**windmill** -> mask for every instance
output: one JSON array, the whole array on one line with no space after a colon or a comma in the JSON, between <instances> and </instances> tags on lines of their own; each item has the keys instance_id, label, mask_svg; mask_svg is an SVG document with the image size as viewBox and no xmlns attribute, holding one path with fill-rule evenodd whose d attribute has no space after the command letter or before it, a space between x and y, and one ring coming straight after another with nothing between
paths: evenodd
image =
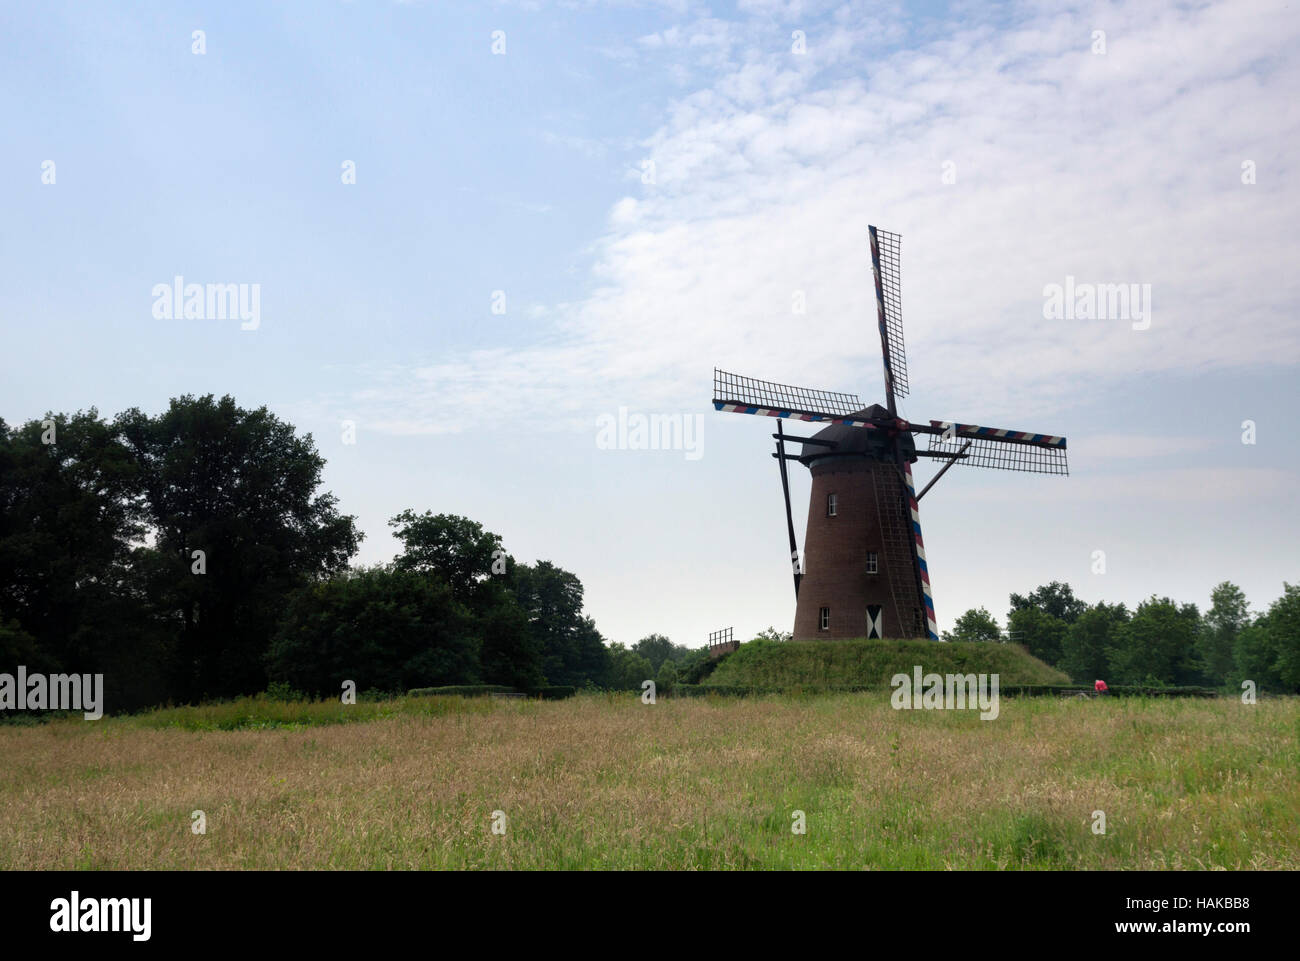
<instances>
[{"instance_id":1,"label":"windmill","mask_svg":"<svg viewBox=\"0 0 1300 961\"><path fill-rule=\"evenodd\" d=\"M877 637L938 639L930 580L919 520L919 501L953 464L1047 474L1068 474L1066 438L945 421L910 422L898 416L895 398L909 394L901 315L900 236L871 226L869 232L887 405L864 406L856 395L805 388L745 377L714 369L714 409L776 418L776 453L782 481L796 600L794 639ZM812 484L804 553L806 564L801 566L791 510L787 464L795 459L811 470ZM915 489L911 465L921 456L942 462L942 467L919 494ZM829 424L811 437L786 435L783 426L785 419ZM927 435L929 449L919 450L913 435ZM799 454L787 453L786 442L802 444Z\"/></svg>"}]
</instances>

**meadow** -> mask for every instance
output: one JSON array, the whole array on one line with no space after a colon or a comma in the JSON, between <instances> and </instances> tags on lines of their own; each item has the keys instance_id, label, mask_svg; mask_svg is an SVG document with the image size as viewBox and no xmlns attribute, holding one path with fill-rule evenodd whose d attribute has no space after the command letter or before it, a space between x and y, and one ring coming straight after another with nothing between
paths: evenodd
<instances>
[{"instance_id":1,"label":"meadow","mask_svg":"<svg viewBox=\"0 0 1300 961\"><path fill-rule=\"evenodd\" d=\"M1300 698L1266 699L1250 707L1230 697L1210 700L1005 698L995 722L961 711L894 711L882 691L852 694L661 699L649 706L632 694L585 694L563 701L407 697L353 706L254 699L88 722L72 718L31 725L0 725L0 869L420 869L424 868L811 869L1300 869ZM1106 834L1093 833L1094 811L1105 811ZM206 815L206 834L192 833L194 811ZM806 834L792 833L795 811L805 812ZM491 832L495 811L504 812L505 834Z\"/></svg>"}]
</instances>

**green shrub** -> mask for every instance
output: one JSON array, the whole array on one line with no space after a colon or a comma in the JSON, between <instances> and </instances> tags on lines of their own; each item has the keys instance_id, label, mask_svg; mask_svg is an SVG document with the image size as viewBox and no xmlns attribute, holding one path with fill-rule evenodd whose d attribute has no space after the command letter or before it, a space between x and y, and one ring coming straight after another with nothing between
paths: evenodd
<instances>
[{"instance_id":1,"label":"green shrub","mask_svg":"<svg viewBox=\"0 0 1300 961\"><path fill-rule=\"evenodd\" d=\"M264 695L267 700L285 702L293 702L307 700L306 695L292 687L289 683L280 681L271 681L268 685Z\"/></svg>"}]
</instances>

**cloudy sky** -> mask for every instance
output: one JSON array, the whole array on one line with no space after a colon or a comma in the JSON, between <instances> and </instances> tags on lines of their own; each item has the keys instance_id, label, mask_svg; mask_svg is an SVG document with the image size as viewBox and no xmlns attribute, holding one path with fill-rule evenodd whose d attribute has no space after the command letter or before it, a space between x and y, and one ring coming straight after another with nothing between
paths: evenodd
<instances>
[{"instance_id":1,"label":"cloudy sky","mask_svg":"<svg viewBox=\"0 0 1300 961\"><path fill-rule=\"evenodd\" d=\"M766 420L712 411L712 368L883 399L866 225L902 234L903 313L912 390L901 413L1069 436L1069 478L954 468L921 504L940 627L974 605L1005 616L1008 593L1064 579L1085 599L1136 602L1154 593L1204 605L1213 584L1231 578L1262 608L1300 575L1297 225L1300 221L1300 13L1282 3L886 4L818 0L313 3L9 4L0 9L0 325L0 415L13 424L51 410L159 408L178 393L232 393L243 406L265 405L314 436L328 463L326 482L367 532L360 561L388 561L396 549L385 520L407 507L468 515L500 534L520 560L550 559L583 579L589 612L608 639L630 642L654 630L696 647L713 628L790 628L794 613L781 493ZM180 275L188 283L260 284L260 320L158 318L152 289ZM631 450L599 444L598 422L620 412L692 418L694 450ZM1072 284L1135 284L1144 294L1145 317L1047 317L1045 288ZM801 542L809 478L797 467L792 490Z\"/></svg>"}]
</instances>

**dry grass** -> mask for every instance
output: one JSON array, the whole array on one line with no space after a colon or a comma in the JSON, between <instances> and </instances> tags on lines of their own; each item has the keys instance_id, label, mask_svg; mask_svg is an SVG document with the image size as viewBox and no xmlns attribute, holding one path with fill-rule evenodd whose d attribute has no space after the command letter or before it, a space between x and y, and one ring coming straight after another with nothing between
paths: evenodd
<instances>
[{"instance_id":1,"label":"dry grass","mask_svg":"<svg viewBox=\"0 0 1300 961\"><path fill-rule=\"evenodd\" d=\"M150 727L146 719L64 720L37 727L0 727L0 868L1009 868L1299 868L1300 793L1297 777L1300 701L1282 698L1247 707L1233 701L1003 699L999 720L981 723L973 712L895 712L884 693L797 698L663 700L649 707L632 696L583 696L563 702L449 701L440 713L396 714L378 720L289 730L196 731ZM198 808L207 814L207 835L192 835L189 815ZM1093 810L1105 810L1108 832L1100 837L1089 829ZM791 834L791 811L806 811L808 834ZM490 832L493 810L509 818L505 837Z\"/></svg>"}]
</instances>

